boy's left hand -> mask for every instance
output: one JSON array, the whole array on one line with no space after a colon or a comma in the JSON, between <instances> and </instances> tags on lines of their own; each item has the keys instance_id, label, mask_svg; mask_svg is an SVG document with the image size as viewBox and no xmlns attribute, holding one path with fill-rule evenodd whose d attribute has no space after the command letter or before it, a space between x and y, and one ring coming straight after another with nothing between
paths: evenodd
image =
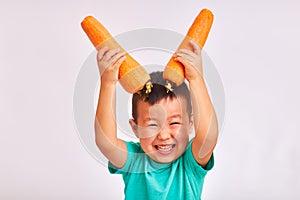
<instances>
[{"instance_id":1,"label":"boy's left hand","mask_svg":"<svg viewBox=\"0 0 300 200\"><path fill-rule=\"evenodd\" d=\"M190 39L189 44L192 50L184 49L180 49L175 52L174 57L175 61L178 61L184 65L185 69L185 77L189 82L192 80L194 80L200 77L202 77L203 72L202 65L201 49L199 45L193 41L191 40Z\"/></svg>"}]
</instances>

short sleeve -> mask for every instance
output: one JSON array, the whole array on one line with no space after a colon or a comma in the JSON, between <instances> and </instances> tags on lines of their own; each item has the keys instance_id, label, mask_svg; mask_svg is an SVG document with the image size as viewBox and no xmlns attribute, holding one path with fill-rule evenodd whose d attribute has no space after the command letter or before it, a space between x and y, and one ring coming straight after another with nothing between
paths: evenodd
<instances>
[{"instance_id":1,"label":"short sleeve","mask_svg":"<svg viewBox=\"0 0 300 200\"><path fill-rule=\"evenodd\" d=\"M127 155L127 159L125 164L122 168L118 168L115 166L110 162L108 162L108 169L111 174L124 174L132 170L132 162L136 160L136 158L135 157L141 153L141 148L139 144L139 143L130 142L126 142L127 150L128 154Z\"/></svg>"},{"instance_id":2,"label":"short sleeve","mask_svg":"<svg viewBox=\"0 0 300 200\"><path fill-rule=\"evenodd\" d=\"M213 168L214 164L214 157L213 153L209 160L207 164L204 169L201 165L198 164L193 155L192 150L192 144L193 138L189 143L185 153L184 156L185 163L186 167L191 169L195 174L200 176L203 177L207 174L207 172L211 170Z\"/></svg>"}]
</instances>

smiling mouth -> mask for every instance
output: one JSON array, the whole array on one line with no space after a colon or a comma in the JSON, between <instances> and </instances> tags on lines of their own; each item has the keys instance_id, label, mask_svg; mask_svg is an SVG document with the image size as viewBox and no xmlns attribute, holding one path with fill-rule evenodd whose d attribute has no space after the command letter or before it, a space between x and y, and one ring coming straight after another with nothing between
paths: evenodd
<instances>
[{"instance_id":1,"label":"smiling mouth","mask_svg":"<svg viewBox=\"0 0 300 200\"><path fill-rule=\"evenodd\" d=\"M168 145L155 145L155 147L159 152L166 153L170 152L176 145L175 144L172 144Z\"/></svg>"}]
</instances>

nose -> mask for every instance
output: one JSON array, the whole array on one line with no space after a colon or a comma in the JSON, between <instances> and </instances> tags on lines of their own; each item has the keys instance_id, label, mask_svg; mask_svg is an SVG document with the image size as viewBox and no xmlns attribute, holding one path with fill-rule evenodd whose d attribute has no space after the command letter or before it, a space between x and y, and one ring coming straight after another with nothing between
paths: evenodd
<instances>
[{"instance_id":1,"label":"nose","mask_svg":"<svg viewBox=\"0 0 300 200\"><path fill-rule=\"evenodd\" d=\"M157 136L159 138L157 139L163 140L167 140L171 138L171 132L169 128L165 126L166 127L161 128L161 129Z\"/></svg>"}]
</instances>

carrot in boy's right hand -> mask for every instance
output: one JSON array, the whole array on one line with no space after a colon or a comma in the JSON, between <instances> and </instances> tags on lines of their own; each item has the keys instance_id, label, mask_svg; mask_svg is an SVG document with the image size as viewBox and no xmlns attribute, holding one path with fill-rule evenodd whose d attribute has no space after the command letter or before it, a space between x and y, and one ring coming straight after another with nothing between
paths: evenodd
<instances>
[{"instance_id":1,"label":"carrot in boy's right hand","mask_svg":"<svg viewBox=\"0 0 300 200\"><path fill-rule=\"evenodd\" d=\"M101 81L105 84L113 84L115 85L118 81L119 80L118 75L119 69L121 65L126 58L125 52L124 51L120 51L120 49L110 49L106 46L102 47L100 47L97 54L97 62L101 77Z\"/></svg>"},{"instance_id":2,"label":"carrot in boy's right hand","mask_svg":"<svg viewBox=\"0 0 300 200\"><path fill-rule=\"evenodd\" d=\"M133 58L126 52L126 59L122 63L119 69L119 74L118 76L120 83L126 91L130 93L134 93L138 91L143 88L146 83L150 80L150 77L146 70ZM98 46L106 46L110 49L114 49L118 48L124 51L118 43L114 40L110 34L105 28L98 20L91 16L86 16L82 22L81 25L83 29L91 41L96 48L101 48Z\"/></svg>"},{"instance_id":3,"label":"carrot in boy's right hand","mask_svg":"<svg viewBox=\"0 0 300 200\"><path fill-rule=\"evenodd\" d=\"M187 34L185 38L182 42L178 48L179 49L187 49L192 50L191 45L190 47L189 42L191 39L197 43L201 48L204 46L213 22L213 15L211 11L207 9L203 9L198 15L194 21ZM185 75L184 72L184 67L181 63L174 60L174 57L172 57L165 67L163 77L164 75L164 78L174 83L178 86L183 83Z\"/></svg>"}]
</instances>

